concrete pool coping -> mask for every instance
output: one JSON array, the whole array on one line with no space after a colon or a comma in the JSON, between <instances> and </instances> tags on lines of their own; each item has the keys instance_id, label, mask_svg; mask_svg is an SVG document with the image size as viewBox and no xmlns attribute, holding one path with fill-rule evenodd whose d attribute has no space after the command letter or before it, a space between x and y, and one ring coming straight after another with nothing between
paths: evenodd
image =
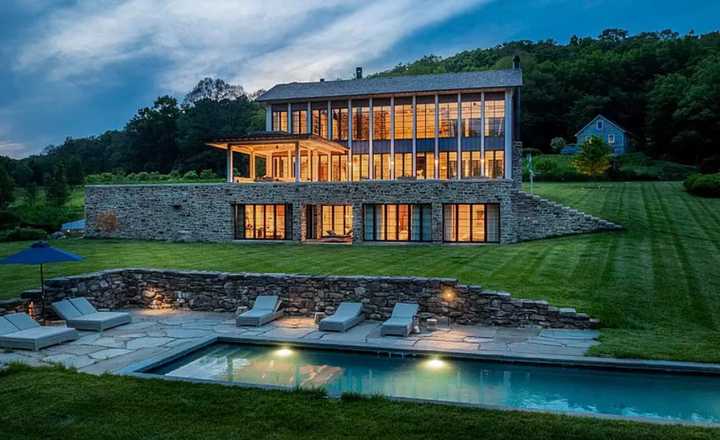
<instances>
[{"instance_id":1,"label":"concrete pool coping","mask_svg":"<svg viewBox=\"0 0 720 440\"><path fill-rule=\"evenodd\" d=\"M171 361L209 345L218 342L260 345L288 345L303 348L311 348L329 350L346 350L376 353L381 352L404 356L445 356L457 358L499 363L509 363L556 367L563 367L659 373L674 374L720 376L720 364L709 364L690 362L626 359L611 358L524 354L509 354L451 349L438 349L414 347L389 347L385 345L366 342L358 343L315 340L302 340L283 338L255 336L239 336L224 335L220 336L210 336L197 341L192 341L115 371L116 374L125 374L146 371Z\"/></svg>"},{"instance_id":2,"label":"concrete pool coping","mask_svg":"<svg viewBox=\"0 0 720 440\"><path fill-rule=\"evenodd\" d=\"M684 362L661 361L625 360L598 358L589 358L583 361L574 358L562 359L558 357L544 358L538 356L496 355L472 353L456 350L435 350L416 348L397 350L389 350L379 345L370 346L366 344L341 344L326 342L295 341L279 338L266 338L231 336L211 336L198 341L192 341L118 370L114 374L144 379L153 379L202 384L209 384L266 390L295 391L298 387L171 376L147 372L216 343L287 346L301 348L319 349L331 351L348 350L360 353L373 353L386 352L397 355L410 356L444 356L463 359L499 363L511 363L551 367L581 368L666 374L681 374L720 375L720 364L711 364L712 368L706 371L703 364ZM720 423L713 422L674 420L636 416L628 416L566 411L554 411L531 408L515 408L499 405L406 397L383 396L385 400L423 404L446 405L491 410L537 413L620 421L713 428L720 428ZM328 398L343 398L327 395Z\"/></svg>"}]
</instances>

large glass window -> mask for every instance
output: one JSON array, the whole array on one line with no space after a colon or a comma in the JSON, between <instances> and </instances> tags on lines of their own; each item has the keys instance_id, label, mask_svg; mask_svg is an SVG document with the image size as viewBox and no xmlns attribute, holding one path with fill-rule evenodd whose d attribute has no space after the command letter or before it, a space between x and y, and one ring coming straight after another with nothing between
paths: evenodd
<instances>
[{"instance_id":1,"label":"large glass window","mask_svg":"<svg viewBox=\"0 0 720 440\"><path fill-rule=\"evenodd\" d=\"M347 181L347 161L348 157L344 154L331 154L331 180L336 181Z\"/></svg>"},{"instance_id":2,"label":"large glass window","mask_svg":"<svg viewBox=\"0 0 720 440\"><path fill-rule=\"evenodd\" d=\"M272 111L272 131L288 131L288 127L287 111Z\"/></svg>"},{"instance_id":3,"label":"large glass window","mask_svg":"<svg viewBox=\"0 0 720 440\"><path fill-rule=\"evenodd\" d=\"M435 108L434 97L418 97L417 100L416 125L417 137L419 139L427 139L435 137Z\"/></svg>"},{"instance_id":4,"label":"large glass window","mask_svg":"<svg viewBox=\"0 0 720 440\"><path fill-rule=\"evenodd\" d=\"M369 177L369 154L352 154L352 180L356 181L363 180L367 180Z\"/></svg>"},{"instance_id":5,"label":"large glass window","mask_svg":"<svg viewBox=\"0 0 720 440\"><path fill-rule=\"evenodd\" d=\"M505 108L504 93L489 93L485 95L485 136L498 137L504 136L505 128Z\"/></svg>"},{"instance_id":6,"label":"large glass window","mask_svg":"<svg viewBox=\"0 0 720 440\"><path fill-rule=\"evenodd\" d=\"M499 209L499 205L495 204L446 204L443 208L443 239L447 242L499 242L500 226Z\"/></svg>"},{"instance_id":7,"label":"large glass window","mask_svg":"<svg viewBox=\"0 0 720 440\"><path fill-rule=\"evenodd\" d=\"M391 162L390 164L391 155L388 153L374 153L373 156L374 168L374 172L373 177L377 180L389 180L390 176Z\"/></svg>"},{"instance_id":8,"label":"large glass window","mask_svg":"<svg viewBox=\"0 0 720 440\"><path fill-rule=\"evenodd\" d=\"M366 241L431 241L432 222L431 205L419 204L367 204L363 206L364 211L363 226L364 232L363 236Z\"/></svg>"},{"instance_id":9,"label":"large glass window","mask_svg":"<svg viewBox=\"0 0 720 440\"><path fill-rule=\"evenodd\" d=\"M327 105L325 104L323 108L313 108L311 117L312 119L312 133L320 136L324 138L328 138L328 122ZM312 107L316 107L315 103Z\"/></svg>"},{"instance_id":10,"label":"large glass window","mask_svg":"<svg viewBox=\"0 0 720 440\"><path fill-rule=\"evenodd\" d=\"M235 239L287 240L292 239L292 209L291 205L279 204L256 204L248 205L238 204L233 206L234 210L234 219Z\"/></svg>"},{"instance_id":11,"label":"large glass window","mask_svg":"<svg viewBox=\"0 0 720 440\"><path fill-rule=\"evenodd\" d=\"M504 150L490 150L485 152L485 176L491 178L504 178Z\"/></svg>"},{"instance_id":12,"label":"large glass window","mask_svg":"<svg viewBox=\"0 0 720 440\"><path fill-rule=\"evenodd\" d=\"M439 180L446 180L455 178L457 174L457 152L455 151L450 152L446 151L440 151L439 154Z\"/></svg>"},{"instance_id":13,"label":"large glass window","mask_svg":"<svg viewBox=\"0 0 720 440\"><path fill-rule=\"evenodd\" d=\"M412 119L413 115L411 103L404 103L398 98L395 105L395 113L394 117L395 121L395 139L412 139Z\"/></svg>"},{"instance_id":14,"label":"large glass window","mask_svg":"<svg viewBox=\"0 0 720 440\"><path fill-rule=\"evenodd\" d=\"M348 125L349 121L348 116L348 107L346 101L342 101L338 102L332 102L332 140L339 141L348 141Z\"/></svg>"},{"instance_id":15,"label":"large glass window","mask_svg":"<svg viewBox=\"0 0 720 440\"><path fill-rule=\"evenodd\" d=\"M395 173L395 179L412 177L412 153L395 153L394 161Z\"/></svg>"},{"instance_id":16,"label":"large glass window","mask_svg":"<svg viewBox=\"0 0 720 440\"><path fill-rule=\"evenodd\" d=\"M480 177L481 175L482 164L481 159L481 151L462 151L462 177L467 178Z\"/></svg>"},{"instance_id":17,"label":"large glass window","mask_svg":"<svg viewBox=\"0 0 720 440\"><path fill-rule=\"evenodd\" d=\"M457 95L444 95L439 97L440 102L438 106L439 116L439 137L444 138L452 138L457 137L457 128L458 110Z\"/></svg>"},{"instance_id":18,"label":"large glass window","mask_svg":"<svg viewBox=\"0 0 720 440\"><path fill-rule=\"evenodd\" d=\"M307 110L292 110L292 133L297 134L302 134L308 132L307 121Z\"/></svg>"},{"instance_id":19,"label":"large glass window","mask_svg":"<svg viewBox=\"0 0 720 440\"><path fill-rule=\"evenodd\" d=\"M352 124L353 140L357 140L360 141L369 139L369 108L367 103L360 102L356 103L353 103L353 116Z\"/></svg>"},{"instance_id":20,"label":"large glass window","mask_svg":"<svg viewBox=\"0 0 720 440\"><path fill-rule=\"evenodd\" d=\"M417 179L434 179L434 166L435 162L434 157L434 153L430 152L421 152L416 154L416 175Z\"/></svg>"},{"instance_id":21,"label":"large glass window","mask_svg":"<svg viewBox=\"0 0 720 440\"><path fill-rule=\"evenodd\" d=\"M277 178L291 178L291 156L285 153L279 153L277 154L273 154L272 159L272 175Z\"/></svg>"},{"instance_id":22,"label":"large glass window","mask_svg":"<svg viewBox=\"0 0 720 440\"><path fill-rule=\"evenodd\" d=\"M383 101L378 101L379 105L373 104L373 140L390 140L391 116L389 102L386 104L382 104Z\"/></svg>"},{"instance_id":23,"label":"large glass window","mask_svg":"<svg viewBox=\"0 0 720 440\"><path fill-rule=\"evenodd\" d=\"M331 239L350 240L353 234L352 225L352 205L308 205L306 217L307 221L307 237L311 239Z\"/></svg>"},{"instance_id":24,"label":"large glass window","mask_svg":"<svg viewBox=\"0 0 720 440\"><path fill-rule=\"evenodd\" d=\"M480 137L482 132L482 99L480 94L467 94L462 96L462 136L467 138L472 137Z\"/></svg>"}]
</instances>

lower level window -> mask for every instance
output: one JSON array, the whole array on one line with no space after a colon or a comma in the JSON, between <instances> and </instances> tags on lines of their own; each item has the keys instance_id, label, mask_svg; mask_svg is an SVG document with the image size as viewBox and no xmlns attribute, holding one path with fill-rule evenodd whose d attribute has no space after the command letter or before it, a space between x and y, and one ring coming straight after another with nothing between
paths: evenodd
<instances>
[{"instance_id":1,"label":"lower level window","mask_svg":"<svg viewBox=\"0 0 720 440\"><path fill-rule=\"evenodd\" d=\"M369 241L431 241L431 205L419 204L365 204L364 209L364 240Z\"/></svg>"},{"instance_id":2,"label":"lower level window","mask_svg":"<svg viewBox=\"0 0 720 440\"><path fill-rule=\"evenodd\" d=\"M351 239L353 234L352 225L352 205L308 205L306 215L307 237L311 239L322 239L331 238L336 239L340 238L345 239Z\"/></svg>"},{"instance_id":3,"label":"lower level window","mask_svg":"<svg viewBox=\"0 0 720 440\"><path fill-rule=\"evenodd\" d=\"M235 239L287 240L292 239L292 206L284 204L238 204L234 206L235 232Z\"/></svg>"},{"instance_id":4,"label":"lower level window","mask_svg":"<svg viewBox=\"0 0 720 440\"><path fill-rule=\"evenodd\" d=\"M500 226L499 205L495 204L446 204L443 208L443 221L444 225L443 238L445 242L499 242Z\"/></svg>"}]
</instances>

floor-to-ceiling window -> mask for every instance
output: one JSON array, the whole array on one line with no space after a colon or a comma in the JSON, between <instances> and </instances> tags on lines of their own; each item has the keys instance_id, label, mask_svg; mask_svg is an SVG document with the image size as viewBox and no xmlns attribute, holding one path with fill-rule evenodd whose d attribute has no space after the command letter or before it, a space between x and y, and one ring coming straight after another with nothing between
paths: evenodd
<instances>
[{"instance_id":1,"label":"floor-to-ceiling window","mask_svg":"<svg viewBox=\"0 0 720 440\"><path fill-rule=\"evenodd\" d=\"M271 129L274 131L288 131L288 118L287 105L272 105L272 125Z\"/></svg>"},{"instance_id":2,"label":"floor-to-ceiling window","mask_svg":"<svg viewBox=\"0 0 720 440\"><path fill-rule=\"evenodd\" d=\"M394 161L395 173L395 179L407 178L412 177L412 153L395 153Z\"/></svg>"},{"instance_id":3,"label":"floor-to-ceiling window","mask_svg":"<svg viewBox=\"0 0 720 440\"><path fill-rule=\"evenodd\" d=\"M347 181L347 162L348 156L345 154L332 153L331 158L331 176L333 181Z\"/></svg>"},{"instance_id":4,"label":"floor-to-ceiling window","mask_svg":"<svg viewBox=\"0 0 720 440\"><path fill-rule=\"evenodd\" d=\"M420 96L416 98L416 105L417 109L416 114L416 127L417 139L435 139L435 107L434 96Z\"/></svg>"},{"instance_id":5,"label":"floor-to-ceiling window","mask_svg":"<svg viewBox=\"0 0 720 440\"><path fill-rule=\"evenodd\" d=\"M435 161L434 152L418 152L416 155L416 175L417 179L434 179L434 171Z\"/></svg>"},{"instance_id":6,"label":"floor-to-ceiling window","mask_svg":"<svg viewBox=\"0 0 720 440\"><path fill-rule=\"evenodd\" d=\"M401 140L408 140L412 139L412 121L413 115L411 98L397 98L395 101L394 117L395 139L396 141Z\"/></svg>"},{"instance_id":7,"label":"floor-to-ceiling window","mask_svg":"<svg viewBox=\"0 0 720 440\"><path fill-rule=\"evenodd\" d=\"M482 174L482 159L481 155L482 135L482 94L462 94L462 123L461 130L462 134L461 145L461 163L462 177L467 178L480 177Z\"/></svg>"},{"instance_id":8,"label":"floor-to-ceiling window","mask_svg":"<svg viewBox=\"0 0 720 440\"><path fill-rule=\"evenodd\" d=\"M287 240L292 239L292 209L291 205L279 204L237 204L233 205L234 211L234 219L235 239Z\"/></svg>"},{"instance_id":9,"label":"floor-to-ceiling window","mask_svg":"<svg viewBox=\"0 0 720 440\"><path fill-rule=\"evenodd\" d=\"M503 92L497 93L485 93L485 110L484 117L485 121L484 134L486 138L485 146L491 148L504 146L505 124L505 96Z\"/></svg>"},{"instance_id":10,"label":"floor-to-ceiling window","mask_svg":"<svg viewBox=\"0 0 720 440\"><path fill-rule=\"evenodd\" d=\"M307 226L307 238L312 239L333 239L350 240L353 234L352 225L352 205L308 205L306 214Z\"/></svg>"},{"instance_id":11,"label":"floor-to-ceiling window","mask_svg":"<svg viewBox=\"0 0 720 440\"><path fill-rule=\"evenodd\" d=\"M334 101L331 103L332 119L332 140L337 141L348 141L348 128L349 124L348 109L348 101Z\"/></svg>"},{"instance_id":12,"label":"floor-to-ceiling window","mask_svg":"<svg viewBox=\"0 0 720 440\"><path fill-rule=\"evenodd\" d=\"M447 242L499 242L500 236L500 227L499 204L447 204L443 206L443 240Z\"/></svg>"},{"instance_id":13,"label":"floor-to-ceiling window","mask_svg":"<svg viewBox=\"0 0 720 440\"><path fill-rule=\"evenodd\" d=\"M312 104L312 112L311 116L312 128L312 133L320 136L324 138L328 138L328 123L327 102L318 102Z\"/></svg>"},{"instance_id":14,"label":"floor-to-ceiling window","mask_svg":"<svg viewBox=\"0 0 720 440\"><path fill-rule=\"evenodd\" d=\"M365 241L432 241L432 224L431 205L425 204L365 204L363 208L363 236Z\"/></svg>"},{"instance_id":15,"label":"floor-to-ceiling window","mask_svg":"<svg viewBox=\"0 0 720 440\"><path fill-rule=\"evenodd\" d=\"M485 176L491 178L504 178L504 150L485 150Z\"/></svg>"},{"instance_id":16,"label":"floor-to-ceiling window","mask_svg":"<svg viewBox=\"0 0 720 440\"><path fill-rule=\"evenodd\" d=\"M454 179L457 174L457 151L440 151L438 161L439 159L439 179L442 180Z\"/></svg>"},{"instance_id":17,"label":"floor-to-ceiling window","mask_svg":"<svg viewBox=\"0 0 720 440\"><path fill-rule=\"evenodd\" d=\"M368 153L369 137L369 124L370 120L369 113L369 102L366 100L353 101L352 116L352 134L353 138L352 165L352 181L369 179L369 157Z\"/></svg>"},{"instance_id":18,"label":"floor-to-ceiling window","mask_svg":"<svg viewBox=\"0 0 720 440\"><path fill-rule=\"evenodd\" d=\"M440 138L450 138L457 139L457 133L458 109L457 95L439 95L438 113L439 123L438 132Z\"/></svg>"},{"instance_id":19,"label":"floor-to-ceiling window","mask_svg":"<svg viewBox=\"0 0 720 440\"><path fill-rule=\"evenodd\" d=\"M292 104L292 133L297 134L301 134L308 133L307 118L307 104Z\"/></svg>"},{"instance_id":20,"label":"floor-to-ceiling window","mask_svg":"<svg viewBox=\"0 0 720 440\"><path fill-rule=\"evenodd\" d=\"M373 153L374 170L373 171L373 178L377 180L389 180L391 177L390 173L391 165L391 155L388 153Z\"/></svg>"}]
</instances>

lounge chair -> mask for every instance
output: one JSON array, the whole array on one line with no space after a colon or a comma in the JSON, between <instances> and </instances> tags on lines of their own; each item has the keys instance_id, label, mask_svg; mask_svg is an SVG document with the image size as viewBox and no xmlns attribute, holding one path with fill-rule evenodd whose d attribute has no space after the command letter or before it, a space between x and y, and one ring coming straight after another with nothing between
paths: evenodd
<instances>
[{"instance_id":1,"label":"lounge chair","mask_svg":"<svg viewBox=\"0 0 720 440\"><path fill-rule=\"evenodd\" d=\"M253 308L243 313L237 317L236 322L237 326L260 326L270 322L281 317L283 313L279 310L280 302L281 302L278 296L263 296L261 295L256 298Z\"/></svg>"},{"instance_id":2,"label":"lounge chair","mask_svg":"<svg viewBox=\"0 0 720 440\"><path fill-rule=\"evenodd\" d=\"M79 336L78 332L74 329L66 327L52 326L42 326L25 313L15 313L2 316L0 316L0 347L15 349L23 349L36 351L49 346L77 339Z\"/></svg>"},{"instance_id":3,"label":"lounge chair","mask_svg":"<svg viewBox=\"0 0 720 440\"><path fill-rule=\"evenodd\" d=\"M98 312L86 298L81 297L79 298L64 299L52 304L53 310L64 320L68 326L79 330L98 331L103 331L115 327L126 324L131 322L131 317L128 313L120 312Z\"/></svg>"},{"instance_id":4,"label":"lounge chair","mask_svg":"<svg viewBox=\"0 0 720 440\"><path fill-rule=\"evenodd\" d=\"M330 331L345 332L365 319L362 311L363 305L359 303L342 302L334 314L325 318L320 321L319 326L319 331Z\"/></svg>"},{"instance_id":5,"label":"lounge chair","mask_svg":"<svg viewBox=\"0 0 720 440\"><path fill-rule=\"evenodd\" d=\"M390 318L383 323L381 327L381 335L383 336L390 335L408 337L411 332L414 320L419 308L418 304L401 303L397 303L394 307Z\"/></svg>"}]
</instances>

